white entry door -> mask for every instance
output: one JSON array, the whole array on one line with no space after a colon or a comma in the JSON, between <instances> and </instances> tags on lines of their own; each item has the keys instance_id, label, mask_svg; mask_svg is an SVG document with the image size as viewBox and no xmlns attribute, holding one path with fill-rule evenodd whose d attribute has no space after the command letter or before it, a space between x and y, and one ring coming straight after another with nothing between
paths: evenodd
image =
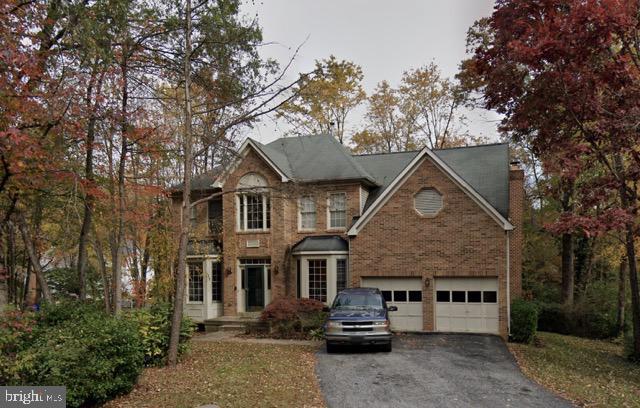
<instances>
[{"instance_id":1,"label":"white entry door","mask_svg":"<svg viewBox=\"0 0 640 408\"><path fill-rule=\"evenodd\" d=\"M369 287L378 288L382 293L388 306L397 306L398 310L393 312L389 312L392 330L399 331L423 331L423 325L422 284L421 278L362 278L362 287Z\"/></svg>"},{"instance_id":2,"label":"white entry door","mask_svg":"<svg viewBox=\"0 0 640 408\"><path fill-rule=\"evenodd\" d=\"M499 333L498 294L498 282L496 278L435 278L435 301L436 331L453 332Z\"/></svg>"}]
</instances>

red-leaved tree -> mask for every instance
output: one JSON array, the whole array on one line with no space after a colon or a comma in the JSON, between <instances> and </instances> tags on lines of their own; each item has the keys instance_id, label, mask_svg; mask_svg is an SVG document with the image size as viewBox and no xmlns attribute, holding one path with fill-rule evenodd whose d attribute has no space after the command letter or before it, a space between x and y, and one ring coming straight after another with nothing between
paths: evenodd
<instances>
[{"instance_id":1,"label":"red-leaved tree","mask_svg":"<svg viewBox=\"0 0 640 408\"><path fill-rule=\"evenodd\" d=\"M572 217L561 220L564 228L579 228L586 234L596 234L607 230L620 229L624 232L632 297L634 352L640 356L640 300L636 256L634 243L638 233L638 212L639 198L636 182L640 173L640 135L638 127L640 116L640 10L638 0L498 0L492 17L478 23L469 33L474 56L463 64L467 76L474 78L474 85L481 90L485 107L505 115L501 126L517 138L527 137L540 157L556 157L566 144L582 150L581 160L587 159L602 168L602 172L588 173L588 168L580 167L581 188L589 191L589 196L610 204L605 209L589 216ZM611 206L611 194L616 194L616 202Z\"/></svg>"}]
</instances>

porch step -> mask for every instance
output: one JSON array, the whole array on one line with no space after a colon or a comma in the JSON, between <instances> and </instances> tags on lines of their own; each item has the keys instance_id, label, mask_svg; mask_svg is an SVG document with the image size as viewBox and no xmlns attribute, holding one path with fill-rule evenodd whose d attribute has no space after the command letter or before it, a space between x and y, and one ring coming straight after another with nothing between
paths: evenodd
<instances>
[{"instance_id":1,"label":"porch step","mask_svg":"<svg viewBox=\"0 0 640 408\"><path fill-rule=\"evenodd\" d=\"M252 318L243 316L226 316L218 318L210 319L204 321L205 332L228 331L257 331L268 330L268 325L256 318Z\"/></svg>"}]
</instances>

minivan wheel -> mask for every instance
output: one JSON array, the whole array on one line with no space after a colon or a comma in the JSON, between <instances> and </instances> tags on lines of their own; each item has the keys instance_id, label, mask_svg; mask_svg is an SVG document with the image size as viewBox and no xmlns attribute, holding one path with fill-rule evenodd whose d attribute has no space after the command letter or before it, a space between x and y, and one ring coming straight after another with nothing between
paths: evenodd
<instances>
[{"instance_id":1,"label":"minivan wheel","mask_svg":"<svg viewBox=\"0 0 640 408\"><path fill-rule=\"evenodd\" d=\"M333 353L335 353L337 350L337 345L334 344L327 341L326 344L326 350L328 354Z\"/></svg>"},{"instance_id":2,"label":"minivan wheel","mask_svg":"<svg viewBox=\"0 0 640 408\"><path fill-rule=\"evenodd\" d=\"M391 352L392 350L392 343L391 341L387 343L383 345L382 344L381 350L384 352Z\"/></svg>"}]
</instances>

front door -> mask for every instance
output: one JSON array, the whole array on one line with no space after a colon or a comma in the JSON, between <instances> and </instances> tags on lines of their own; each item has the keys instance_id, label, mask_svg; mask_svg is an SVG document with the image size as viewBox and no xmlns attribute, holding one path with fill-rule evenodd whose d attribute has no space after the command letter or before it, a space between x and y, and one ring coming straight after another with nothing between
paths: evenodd
<instances>
[{"instance_id":1,"label":"front door","mask_svg":"<svg viewBox=\"0 0 640 408\"><path fill-rule=\"evenodd\" d=\"M264 306L264 266L245 266L246 298L246 312L263 310Z\"/></svg>"}]
</instances>

